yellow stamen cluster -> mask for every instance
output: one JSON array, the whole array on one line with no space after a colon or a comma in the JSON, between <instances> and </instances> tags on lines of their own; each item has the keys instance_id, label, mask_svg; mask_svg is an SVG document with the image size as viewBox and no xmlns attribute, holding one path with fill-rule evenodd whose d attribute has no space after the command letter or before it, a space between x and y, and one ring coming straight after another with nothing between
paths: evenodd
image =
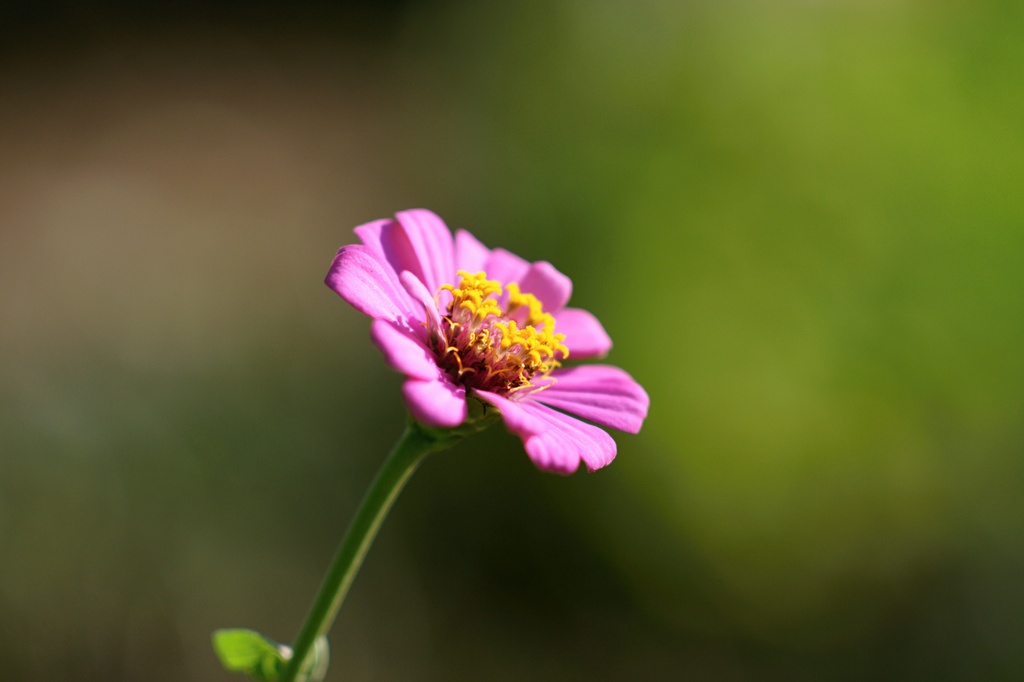
<instances>
[{"instance_id":1,"label":"yellow stamen cluster","mask_svg":"<svg viewBox=\"0 0 1024 682\"><path fill-rule=\"evenodd\" d=\"M507 394L530 387L533 378L545 376L560 364L560 360L569 356L564 334L555 333L555 319L550 313L545 313L539 300L531 294L522 292L517 284L511 283L502 287L501 283L488 279L484 271L473 274L459 270L459 286L445 285L440 289L451 293L452 299L442 320L436 339L438 355L442 364L455 378L468 386Z\"/></svg>"},{"instance_id":2,"label":"yellow stamen cluster","mask_svg":"<svg viewBox=\"0 0 1024 682\"><path fill-rule=\"evenodd\" d=\"M502 294L502 286L496 281L486 279L485 273L481 272L474 275L460 270L457 274L462 278L458 289L447 283L440 288L452 292L453 302L449 312L453 313L455 309L467 311L476 320L481 322L491 315L501 316L502 311L496 300L490 297Z\"/></svg>"},{"instance_id":3,"label":"yellow stamen cluster","mask_svg":"<svg viewBox=\"0 0 1024 682\"><path fill-rule=\"evenodd\" d=\"M550 329L554 327L554 319L549 313L544 313L540 302L534 295L521 293L518 284L511 283L505 286L509 296L507 309L510 314L521 308L525 307L528 311L526 324L536 327L545 326Z\"/></svg>"}]
</instances>

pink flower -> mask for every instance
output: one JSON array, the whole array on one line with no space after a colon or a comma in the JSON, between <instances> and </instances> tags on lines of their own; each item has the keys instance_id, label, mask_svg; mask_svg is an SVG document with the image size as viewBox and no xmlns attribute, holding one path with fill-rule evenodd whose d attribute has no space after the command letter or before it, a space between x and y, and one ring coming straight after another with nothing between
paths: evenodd
<instances>
[{"instance_id":1,"label":"pink flower","mask_svg":"<svg viewBox=\"0 0 1024 682\"><path fill-rule=\"evenodd\" d=\"M430 211L419 209L397 213L397 220L377 220L354 229L362 243L341 247L326 278L327 285L358 310L372 318L371 337L391 367L407 376L403 388L405 402L414 419L431 428L454 428L467 419L467 393L498 409L507 428L522 439L527 453L539 468L560 473L574 473L582 460L591 472L610 463L616 454L616 443L605 431L565 413L605 426L636 434L640 429L650 404L646 392L624 370L606 365L561 366L563 360L600 357L611 348L612 342L595 316L581 309L566 307L573 284L548 262L530 263L502 249L488 249L465 230L452 235L442 220Z\"/></svg>"}]
</instances>

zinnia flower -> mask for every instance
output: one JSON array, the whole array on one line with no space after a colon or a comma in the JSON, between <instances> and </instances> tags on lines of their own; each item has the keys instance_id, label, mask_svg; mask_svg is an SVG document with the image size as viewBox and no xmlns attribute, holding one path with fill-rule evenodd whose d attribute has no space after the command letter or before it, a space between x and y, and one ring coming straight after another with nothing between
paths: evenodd
<instances>
[{"instance_id":1,"label":"zinnia flower","mask_svg":"<svg viewBox=\"0 0 1024 682\"><path fill-rule=\"evenodd\" d=\"M609 464L616 455L616 443L604 430L575 417L630 433L638 433L650 404L646 392L623 369L597 364L562 367L563 361L604 356L613 344L598 320L586 310L566 307L572 288L571 280L545 261L531 263L503 249L488 249L464 229L453 236L442 220L430 211L419 209L397 213L396 220L382 219L354 229L362 243L340 248L325 282L354 308L373 318L371 335L389 365L406 376L402 391L412 417L430 428L454 428L466 421L468 395L497 408L507 428L522 439L527 454L540 469L572 474L583 460L590 472Z\"/></svg>"}]
</instances>

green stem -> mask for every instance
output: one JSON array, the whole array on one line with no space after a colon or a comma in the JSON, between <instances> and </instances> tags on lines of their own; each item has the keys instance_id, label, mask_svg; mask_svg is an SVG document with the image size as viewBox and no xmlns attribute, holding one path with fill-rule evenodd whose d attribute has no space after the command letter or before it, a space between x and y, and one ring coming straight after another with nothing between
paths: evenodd
<instances>
[{"instance_id":1,"label":"green stem","mask_svg":"<svg viewBox=\"0 0 1024 682\"><path fill-rule=\"evenodd\" d=\"M328 632L359 568L382 523L404 485L426 454L449 447L466 434L467 430L453 430L442 432L428 430L415 422L410 422L405 432L385 461L362 501L352 522L341 543L304 624L294 644L292 655L281 677L281 682L296 682L306 660L319 638Z\"/></svg>"}]
</instances>

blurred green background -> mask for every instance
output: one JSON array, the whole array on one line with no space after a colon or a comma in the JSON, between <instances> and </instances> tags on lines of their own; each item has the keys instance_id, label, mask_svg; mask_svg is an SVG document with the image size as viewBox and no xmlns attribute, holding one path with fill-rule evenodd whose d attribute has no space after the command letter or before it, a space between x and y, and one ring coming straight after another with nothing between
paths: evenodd
<instances>
[{"instance_id":1,"label":"blurred green background","mask_svg":"<svg viewBox=\"0 0 1024 682\"><path fill-rule=\"evenodd\" d=\"M1020 679L1024 672L1024 7L1020 2L837 0L415 2L179 5L26 5L0 23L0 662L3 680L226 680L208 644L214 627L245 626L291 641L361 493L403 425L399 383L369 342L368 322L321 284L334 253L357 224L418 205L528 258L550 260L575 280L574 303L597 313L617 344L608 361L626 367L650 392L653 410L640 436L618 436L619 458L606 471L563 478L536 472L517 440L498 428L427 461L408 486L377 542L332 633L332 680L707 680Z\"/></svg>"}]
</instances>

